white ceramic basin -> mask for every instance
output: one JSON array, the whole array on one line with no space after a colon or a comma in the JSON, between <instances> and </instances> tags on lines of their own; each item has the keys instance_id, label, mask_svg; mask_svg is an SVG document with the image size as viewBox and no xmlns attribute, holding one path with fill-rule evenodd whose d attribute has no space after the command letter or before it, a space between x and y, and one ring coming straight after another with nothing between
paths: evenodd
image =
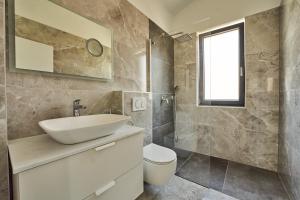
<instances>
[{"instance_id":1,"label":"white ceramic basin","mask_svg":"<svg viewBox=\"0 0 300 200\"><path fill-rule=\"evenodd\" d=\"M73 144L82 142L113 134L114 132L125 124L130 120L130 117L121 115L107 114L101 114L97 115L93 115L74 117L70 117L53 119L41 121L39 123L40 127L54 139L58 142L65 144Z\"/></svg>"}]
</instances>

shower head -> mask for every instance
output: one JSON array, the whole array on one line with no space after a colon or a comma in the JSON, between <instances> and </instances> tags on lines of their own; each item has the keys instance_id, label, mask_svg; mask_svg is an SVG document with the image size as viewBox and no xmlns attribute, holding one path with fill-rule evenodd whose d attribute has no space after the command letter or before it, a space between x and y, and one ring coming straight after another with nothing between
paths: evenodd
<instances>
[{"instance_id":1,"label":"shower head","mask_svg":"<svg viewBox=\"0 0 300 200\"><path fill-rule=\"evenodd\" d=\"M174 36L183 34L183 32L176 32L178 33L171 34L168 36L173 37Z\"/></svg>"},{"instance_id":2,"label":"shower head","mask_svg":"<svg viewBox=\"0 0 300 200\"><path fill-rule=\"evenodd\" d=\"M172 34L170 34L163 32L159 35L160 38L173 37L179 35L181 36L175 38L175 40L176 40L181 43L181 42L185 42L191 40L192 38L191 34L184 34L183 32L179 32ZM151 45L155 45L154 46L156 45L156 41L151 40Z\"/></svg>"},{"instance_id":3,"label":"shower head","mask_svg":"<svg viewBox=\"0 0 300 200\"><path fill-rule=\"evenodd\" d=\"M174 36L183 34L183 32L179 32L171 34L169 34L164 32L162 33L161 33L160 37L173 37Z\"/></svg>"},{"instance_id":4,"label":"shower head","mask_svg":"<svg viewBox=\"0 0 300 200\"><path fill-rule=\"evenodd\" d=\"M189 34L185 34L183 35L182 35L176 38L177 41L181 43L181 42L185 42L191 40L192 40L192 36Z\"/></svg>"}]
</instances>

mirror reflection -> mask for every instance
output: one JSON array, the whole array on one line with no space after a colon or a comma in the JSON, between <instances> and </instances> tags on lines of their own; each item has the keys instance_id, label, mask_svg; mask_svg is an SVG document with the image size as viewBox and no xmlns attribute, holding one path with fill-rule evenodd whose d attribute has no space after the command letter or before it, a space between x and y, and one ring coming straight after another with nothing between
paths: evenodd
<instances>
[{"instance_id":1,"label":"mirror reflection","mask_svg":"<svg viewBox=\"0 0 300 200\"><path fill-rule=\"evenodd\" d=\"M105 79L111 79L112 61L112 31L96 23L70 11L58 5L58 0L15 0L15 68L20 69L71 75L82 76Z\"/></svg>"}]
</instances>

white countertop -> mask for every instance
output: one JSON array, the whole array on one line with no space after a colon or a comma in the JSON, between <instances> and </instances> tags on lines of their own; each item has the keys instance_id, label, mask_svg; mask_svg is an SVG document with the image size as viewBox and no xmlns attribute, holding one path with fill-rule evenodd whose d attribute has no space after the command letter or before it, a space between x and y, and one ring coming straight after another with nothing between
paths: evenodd
<instances>
[{"instance_id":1,"label":"white countertop","mask_svg":"<svg viewBox=\"0 0 300 200\"><path fill-rule=\"evenodd\" d=\"M16 174L48 163L76 154L83 152L96 147L134 135L143 132L143 128L134 127L130 126L124 126L115 133L111 135L94 140L77 144L71 145L66 145L59 143L55 141L46 134L30 137L14 140L9 141L8 145L12 168L13 174Z\"/></svg>"}]
</instances>

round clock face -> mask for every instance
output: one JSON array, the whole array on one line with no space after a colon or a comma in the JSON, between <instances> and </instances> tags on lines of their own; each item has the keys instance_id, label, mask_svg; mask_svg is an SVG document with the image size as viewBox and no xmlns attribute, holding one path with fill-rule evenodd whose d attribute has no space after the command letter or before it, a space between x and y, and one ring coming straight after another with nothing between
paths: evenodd
<instances>
[{"instance_id":1,"label":"round clock face","mask_svg":"<svg viewBox=\"0 0 300 200\"><path fill-rule=\"evenodd\" d=\"M88 51L92 56L96 57L100 57L103 53L103 47L101 43L97 40L93 38L86 40L86 47Z\"/></svg>"}]
</instances>

